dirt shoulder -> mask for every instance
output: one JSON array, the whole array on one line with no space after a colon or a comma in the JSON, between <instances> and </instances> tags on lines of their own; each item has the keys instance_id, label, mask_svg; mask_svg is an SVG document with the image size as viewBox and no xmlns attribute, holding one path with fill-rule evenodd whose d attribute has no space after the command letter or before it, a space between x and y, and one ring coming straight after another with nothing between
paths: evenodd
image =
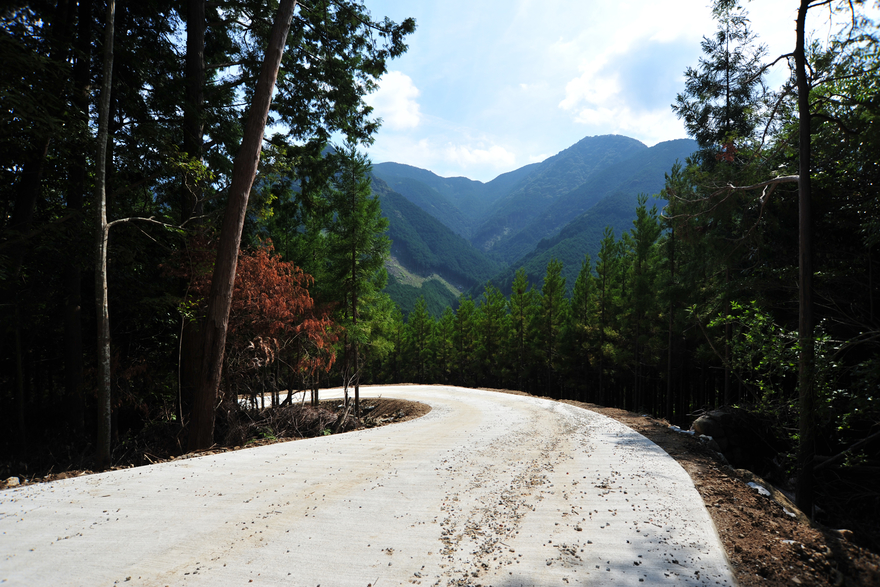
<instances>
[{"instance_id":1,"label":"dirt shoulder","mask_svg":"<svg viewBox=\"0 0 880 587\"><path fill-rule=\"evenodd\" d=\"M847 587L880 585L880 556L851 542L852 533L845 530L834 530L813 525L783 494L761 479L744 470L734 470L691 435L673 431L665 420L646 417L629 411L562 399L561 402L594 411L623 423L660 446L688 472L702 497L713 520L739 584L743 587L797 585ZM764 496L748 485L750 481L767 489L772 495ZM490 390L521 395L525 393L505 390Z\"/></svg>"}]
</instances>

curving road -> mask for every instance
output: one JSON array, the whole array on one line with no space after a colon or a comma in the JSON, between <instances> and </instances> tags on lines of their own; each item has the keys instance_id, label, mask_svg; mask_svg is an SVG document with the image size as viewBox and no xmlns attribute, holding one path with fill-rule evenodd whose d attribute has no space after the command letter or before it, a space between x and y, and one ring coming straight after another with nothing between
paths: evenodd
<instances>
[{"instance_id":1,"label":"curving road","mask_svg":"<svg viewBox=\"0 0 880 587\"><path fill-rule=\"evenodd\" d=\"M0 585L261 585L389 587L395 585L638 585L735 585L715 528L687 473L660 448L625 426L595 413L538 398L440 386L399 386L365 388L365 394L421 401L433 407L427 416L400 424L328 437L297 441L0 491Z\"/></svg>"}]
</instances>

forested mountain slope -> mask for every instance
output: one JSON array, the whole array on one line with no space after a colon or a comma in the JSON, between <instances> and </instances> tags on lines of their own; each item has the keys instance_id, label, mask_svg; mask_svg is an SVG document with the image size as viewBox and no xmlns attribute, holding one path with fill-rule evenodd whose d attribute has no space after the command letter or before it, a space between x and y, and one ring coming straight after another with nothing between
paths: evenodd
<instances>
[{"instance_id":1,"label":"forested mountain slope","mask_svg":"<svg viewBox=\"0 0 880 587\"><path fill-rule=\"evenodd\" d=\"M524 228L514 235L501 239L493 251L496 257L506 260L517 260L530 253L542 239L551 238L568 224L606 197L616 194L627 194L633 196L639 193L656 194L663 188L665 175L676 161L684 162L697 148L697 143L689 138L659 143L647 149L639 150L629 158L599 170L592 174L584 184L561 196ZM593 222L601 222L604 217L600 214L593 217ZM584 226L585 230L595 230L595 226ZM634 205L630 211L630 216L634 218ZM604 226L598 226L600 234Z\"/></svg>"},{"instance_id":2,"label":"forested mountain slope","mask_svg":"<svg viewBox=\"0 0 880 587\"><path fill-rule=\"evenodd\" d=\"M408 165L391 162L374 164L372 170L374 176L384 180L390 185L397 184L402 184L401 179L415 180L445 199L459 210L466 217L471 218L480 217L490 203L485 197L487 193L486 184L478 181L462 177L443 178L430 171ZM421 206L422 197L413 197L413 202ZM410 193L402 193L409 198ZM409 181L405 185L414 185Z\"/></svg>"},{"instance_id":3,"label":"forested mountain slope","mask_svg":"<svg viewBox=\"0 0 880 587\"><path fill-rule=\"evenodd\" d=\"M481 250L495 252L499 244L506 235L518 233L559 198L582 184L594 173L629 158L638 151L648 149L643 143L631 138L613 135L584 138L574 145L539 164L538 168L513 188L511 192L494 202L471 240L474 245ZM514 259L507 258L508 263Z\"/></svg>"},{"instance_id":4,"label":"forested mountain slope","mask_svg":"<svg viewBox=\"0 0 880 587\"><path fill-rule=\"evenodd\" d=\"M533 287L539 287L549 262L555 258L563 263L562 275L566 280L567 289L570 293L586 254L595 263L606 226L612 228L615 238L620 238L622 233L632 228L638 195L624 192L615 192L572 221L553 237L541 240L533 250L491 278L492 283L504 293L509 294L515 273L520 267L525 270L529 281ZM664 200L648 200L648 207L655 204L660 208L664 205ZM477 288L471 291L474 295L481 290Z\"/></svg>"},{"instance_id":5,"label":"forested mountain slope","mask_svg":"<svg viewBox=\"0 0 880 587\"><path fill-rule=\"evenodd\" d=\"M401 176L385 176L384 180L392 190L401 195L443 224L462 237L467 238L473 228L473 218L467 216L451 203L447 197L425 183L413 178Z\"/></svg>"},{"instance_id":6,"label":"forested mountain slope","mask_svg":"<svg viewBox=\"0 0 880 587\"><path fill-rule=\"evenodd\" d=\"M461 177L443 178L430 171L407 165L390 162L373 165L373 175L382 179L397 192L430 214L457 233L469 238L482 220L492 204L509 193L531 175L539 170L540 163L530 164L499 176L487 183L476 181Z\"/></svg>"},{"instance_id":7,"label":"forested mountain slope","mask_svg":"<svg viewBox=\"0 0 880 587\"><path fill-rule=\"evenodd\" d=\"M439 283L431 283L431 276L437 276L449 284L454 290L464 291L484 282L500 269L499 265L471 246L469 242L438 221L429 214L392 189L382 179L374 178L372 185L374 193L378 195L384 216L389 219L388 235L392 241L391 250L392 262L389 292L394 300L402 305L405 312L411 308L400 299L401 289L395 285L400 283L400 275L394 274L402 270L407 273L427 279L426 283L433 287L437 295L444 289ZM450 292L447 301L451 303L456 297Z\"/></svg>"},{"instance_id":8,"label":"forested mountain slope","mask_svg":"<svg viewBox=\"0 0 880 587\"><path fill-rule=\"evenodd\" d=\"M506 293L516 269L524 266L531 280L538 283L550 258L557 258L565 263L564 273L571 287L585 253L594 257L606 226L611 226L616 236L630 228L635 215L637 194L657 194L663 186L665 175L676 161L684 161L698 146L690 138L663 142L649 148L640 142L623 136L588 137L541 163L528 165L486 183L460 178L443 178L427 170L395 163L383 163L373 166L374 190L382 195L385 214L389 219L394 262L423 279L437 273L457 289L478 292L489 278ZM389 292L400 286L392 272ZM470 238L470 244L451 237L451 233ZM480 251L481 244L496 261L492 261ZM445 289L434 283L436 296ZM400 292L392 294L396 301L402 301ZM512 233L513 227L524 222L518 231ZM406 297L417 295L417 286ZM441 230L440 223L451 230Z\"/></svg>"}]
</instances>

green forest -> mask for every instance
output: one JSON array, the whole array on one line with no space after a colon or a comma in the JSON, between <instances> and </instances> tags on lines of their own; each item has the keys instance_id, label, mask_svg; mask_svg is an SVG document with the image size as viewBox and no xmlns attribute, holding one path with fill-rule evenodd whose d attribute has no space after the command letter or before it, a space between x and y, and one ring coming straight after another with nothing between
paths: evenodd
<instances>
[{"instance_id":1,"label":"green forest","mask_svg":"<svg viewBox=\"0 0 880 587\"><path fill-rule=\"evenodd\" d=\"M300 390L317 402L320 387L350 386L357 404L361 384L409 382L509 389L612 406L660 417L686 428L700 412L721 406L745 408L761 422L772 459L754 459L757 472L795 489L799 508L831 518L851 517L877 547L880 506L880 139L880 60L877 23L860 17L857 4L815 2L846 14L849 25L822 44L806 39L804 18L817 7L802 1L791 54L770 56L749 28L748 13L735 0L714 1L715 30L705 31L700 63L684 72L685 83L672 107L700 149L668 170L661 191L607 201L605 206L636 206L636 219L627 230L555 235L540 242L527 267L510 267L503 284L483 282L504 267L462 248L446 271L473 293L447 304L449 292L436 281L422 291L387 276L392 254L428 267L437 253L466 242L452 232L433 234L423 226L396 224L392 207L414 206L373 176L364 151L381 125L364 101L393 59L405 52L416 23L375 19L360 0L242 2L45 0L13 3L0 11L0 112L3 116L0 244L0 477L74 466L102 469L137 460L134 448L147 437L177 454L242 441L232 432L264 394L272 394L269 411L291 403ZM777 88L769 86L768 67L788 61L791 77ZM395 249L394 236L408 234L409 249ZM408 298L404 309L392 300L391 291Z\"/></svg>"}]
</instances>

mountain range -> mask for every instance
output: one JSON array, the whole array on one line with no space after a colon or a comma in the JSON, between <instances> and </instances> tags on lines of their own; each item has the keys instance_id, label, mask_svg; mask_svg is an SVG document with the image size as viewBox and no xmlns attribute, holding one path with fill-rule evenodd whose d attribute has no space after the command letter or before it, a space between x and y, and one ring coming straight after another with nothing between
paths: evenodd
<instances>
[{"instance_id":1,"label":"mountain range","mask_svg":"<svg viewBox=\"0 0 880 587\"><path fill-rule=\"evenodd\" d=\"M698 147L691 139L670 140L650 147L632 138L615 135L588 137L540 163L529 164L485 183L461 177L443 178L427 170L398 163L380 163L373 166L373 188L380 200L384 216L389 219L389 235L393 243L389 264L389 293L407 314L421 294L425 296L430 311L437 316L463 293L479 294L488 280L508 294L515 270L524 267L534 288L539 287L548 261L556 257L563 262L568 286L572 287L585 255L595 259L605 227L611 225L617 237L633 225L638 194L656 195L664 187L665 175L676 161L684 162Z\"/></svg>"}]
</instances>

